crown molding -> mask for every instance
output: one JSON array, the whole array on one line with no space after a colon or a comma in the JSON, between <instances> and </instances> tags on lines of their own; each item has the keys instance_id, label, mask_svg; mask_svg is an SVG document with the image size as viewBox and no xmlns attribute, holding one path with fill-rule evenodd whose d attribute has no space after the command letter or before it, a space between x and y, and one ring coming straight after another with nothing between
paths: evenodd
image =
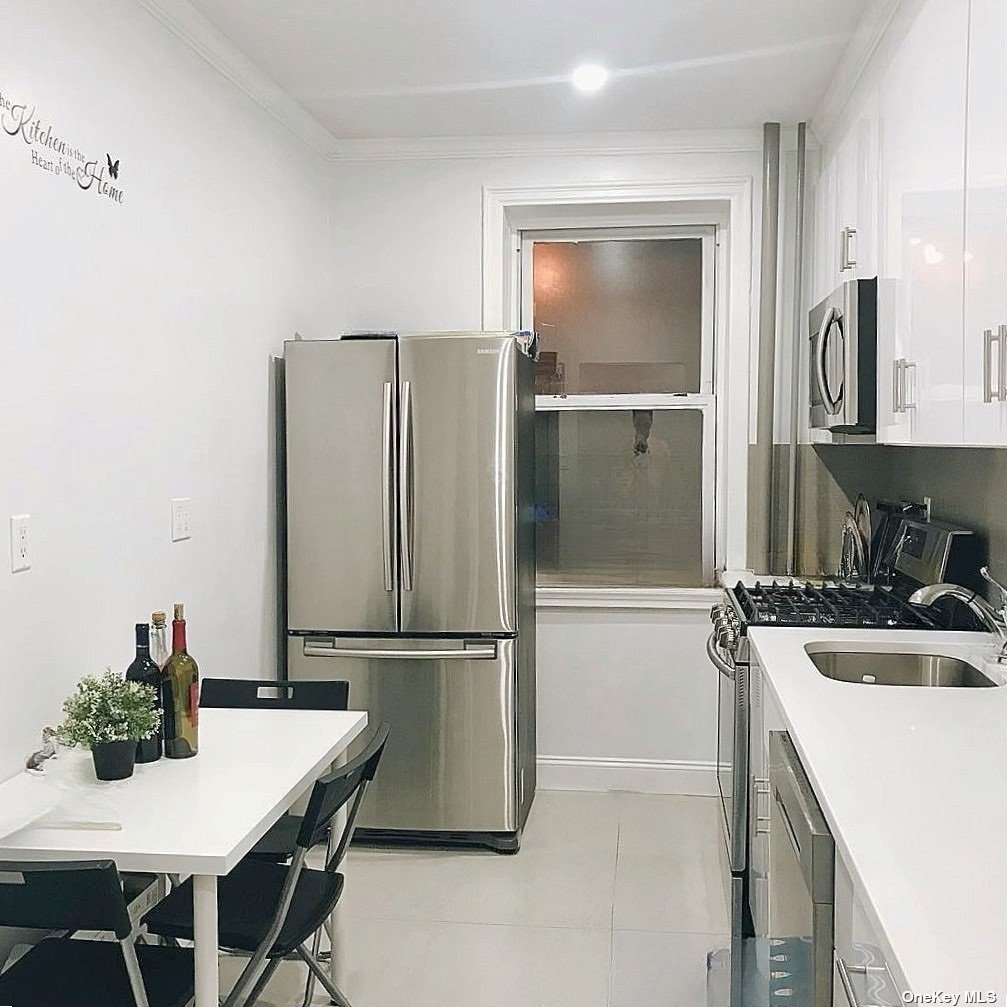
<instances>
[{"instance_id":1,"label":"crown molding","mask_svg":"<svg viewBox=\"0 0 1007 1007\"><path fill-rule=\"evenodd\" d=\"M857 86L883 42L900 9L908 6L907 0L872 0L853 34L834 75L817 109L812 117L811 124L819 140L824 139L840 120Z\"/></svg>"},{"instance_id":2,"label":"crown molding","mask_svg":"<svg viewBox=\"0 0 1007 1007\"><path fill-rule=\"evenodd\" d=\"M558 135L355 138L340 139L297 102L227 38L187 0L135 0L148 13L245 94L323 157L335 162L418 161L555 156L637 156L706 153L744 153L762 150L762 130L757 128L608 132ZM794 149L790 137L794 130L784 127L784 149ZM879 0L897 7L899 0Z\"/></svg>"},{"instance_id":3,"label":"crown molding","mask_svg":"<svg viewBox=\"0 0 1007 1007\"><path fill-rule=\"evenodd\" d=\"M138 4L228 80L290 130L296 136L323 156L332 157L337 150L338 142L333 134L269 77L186 0L137 0Z\"/></svg>"},{"instance_id":4,"label":"crown molding","mask_svg":"<svg viewBox=\"0 0 1007 1007\"><path fill-rule=\"evenodd\" d=\"M447 160L489 158L516 158L532 156L635 155L750 152L762 149L761 129L681 130L659 132L617 132L535 136L465 136L412 138L340 139L332 156L336 161L384 161Z\"/></svg>"}]
</instances>

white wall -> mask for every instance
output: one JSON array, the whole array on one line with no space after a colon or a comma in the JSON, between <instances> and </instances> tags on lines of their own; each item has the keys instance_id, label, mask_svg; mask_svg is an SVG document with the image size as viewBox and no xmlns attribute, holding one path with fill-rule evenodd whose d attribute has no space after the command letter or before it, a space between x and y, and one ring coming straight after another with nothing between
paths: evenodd
<instances>
[{"instance_id":1,"label":"white wall","mask_svg":"<svg viewBox=\"0 0 1007 1007\"><path fill-rule=\"evenodd\" d=\"M540 608L538 618L538 693L539 785L547 789L623 789L662 793L715 794L717 673L705 655L705 642L710 630L710 602L700 608L635 610L596 608Z\"/></svg>"},{"instance_id":2,"label":"white wall","mask_svg":"<svg viewBox=\"0 0 1007 1007\"><path fill-rule=\"evenodd\" d=\"M655 182L709 180L759 176L760 155L755 149L711 152L543 155L537 156L352 161L338 162L333 169L333 222L339 233L334 281L336 323L339 328L382 327L407 330L481 328L482 210L483 187L504 188L601 182ZM758 202L752 210L758 220Z\"/></svg>"},{"instance_id":3,"label":"white wall","mask_svg":"<svg viewBox=\"0 0 1007 1007\"><path fill-rule=\"evenodd\" d=\"M339 236L335 252L336 328L399 330L482 328L482 188L511 188L603 182L675 182L760 176L760 152L753 150L467 157L340 162L333 169L333 223ZM708 609L616 611L590 608L539 611L539 750L543 785L615 787L707 792L714 783L716 675L703 650L709 624Z\"/></svg>"},{"instance_id":4,"label":"white wall","mask_svg":"<svg viewBox=\"0 0 1007 1007\"><path fill-rule=\"evenodd\" d=\"M133 0L10 0L0 16L0 91L6 99L29 100L57 132L92 156L120 159L121 206L33 166L26 143L0 132L0 319L0 519L0 780L18 769L44 724L58 719L61 701L82 674L124 665L131 657L133 624L179 599L187 603L191 649L205 675L274 675L270 357L296 329L311 337L331 332L327 307L327 168L322 160L173 36ZM12 576L7 561L7 517L31 513L34 569ZM169 543L169 497L191 496L194 537L187 543Z\"/></svg>"}]
</instances>

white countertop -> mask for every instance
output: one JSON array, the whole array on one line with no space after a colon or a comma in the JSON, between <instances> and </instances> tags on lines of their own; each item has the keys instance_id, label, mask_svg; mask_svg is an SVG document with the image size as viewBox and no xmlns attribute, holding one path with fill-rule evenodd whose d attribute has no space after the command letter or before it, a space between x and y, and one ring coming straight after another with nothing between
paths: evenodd
<instances>
[{"instance_id":1,"label":"white countertop","mask_svg":"<svg viewBox=\"0 0 1007 1007\"><path fill-rule=\"evenodd\" d=\"M913 992L949 991L983 990L997 991L1000 1004L1007 998L1007 689L885 687L837 682L820 675L803 649L810 642L862 642L866 649L914 650L963 657L1002 682L1005 668L983 662L993 650L990 637L973 633L753 628L748 635L767 682L777 700L843 858L862 896L891 961Z\"/></svg>"}]
</instances>

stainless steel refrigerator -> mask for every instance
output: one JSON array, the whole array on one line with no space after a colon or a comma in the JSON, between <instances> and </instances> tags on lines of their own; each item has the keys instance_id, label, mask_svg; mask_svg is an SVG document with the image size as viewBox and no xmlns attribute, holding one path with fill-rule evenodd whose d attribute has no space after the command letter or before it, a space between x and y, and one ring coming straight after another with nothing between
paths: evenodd
<instances>
[{"instance_id":1,"label":"stainless steel refrigerator","mask_svg":"<svg viewBox=\"0 0 1007 1007\"><path fill-rule=\"evenodd\" d=\"M523 341L508 333L433 333L286 343L285 354L288 674L291 679L345 679L350 683L350 706L367 710L372 724L389 721L392 734L377 778L360 812L358 835L372 840L469 842L514 851L535 792L534 431L534 366Z\"/></svg>"}]
</instances>

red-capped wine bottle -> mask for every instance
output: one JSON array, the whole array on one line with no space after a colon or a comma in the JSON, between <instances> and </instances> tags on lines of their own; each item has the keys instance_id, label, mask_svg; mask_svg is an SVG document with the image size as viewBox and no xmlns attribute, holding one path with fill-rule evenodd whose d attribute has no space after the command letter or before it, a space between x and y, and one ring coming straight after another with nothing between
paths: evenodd
<instances>
[{"instance_id":1,"label":"red-capped wine bottle","mask_svg":"<svg viewBox=\"0 0 1007 1007\"><path fill-rule=\"evenodd\" d=\"M135 658L127 669L125 676L128 681L135 681L152 687L160 703L161 685L161 671L151 658L149 646L149 628L147 623L137 623L135 627ZM160 726L152 737L138 740L135 763L148 763L160 760L162 753L162 734Z\"/></svg>"},{"instance_id":2,"label":"red-capped wine bottle","mask_svg":"<svg viewBox=\"0 0 1007 1007\"><path fill-rule=\"evenodd\" d=\"M172 625L172 652L163 670L162 691L164 714L164 745L165 755L170 758L187 758L196 755L198 751L199 676L197 664L187 651L184 606L177 602L174 606L174 619Z\"/></svg>"}]
</instances>

